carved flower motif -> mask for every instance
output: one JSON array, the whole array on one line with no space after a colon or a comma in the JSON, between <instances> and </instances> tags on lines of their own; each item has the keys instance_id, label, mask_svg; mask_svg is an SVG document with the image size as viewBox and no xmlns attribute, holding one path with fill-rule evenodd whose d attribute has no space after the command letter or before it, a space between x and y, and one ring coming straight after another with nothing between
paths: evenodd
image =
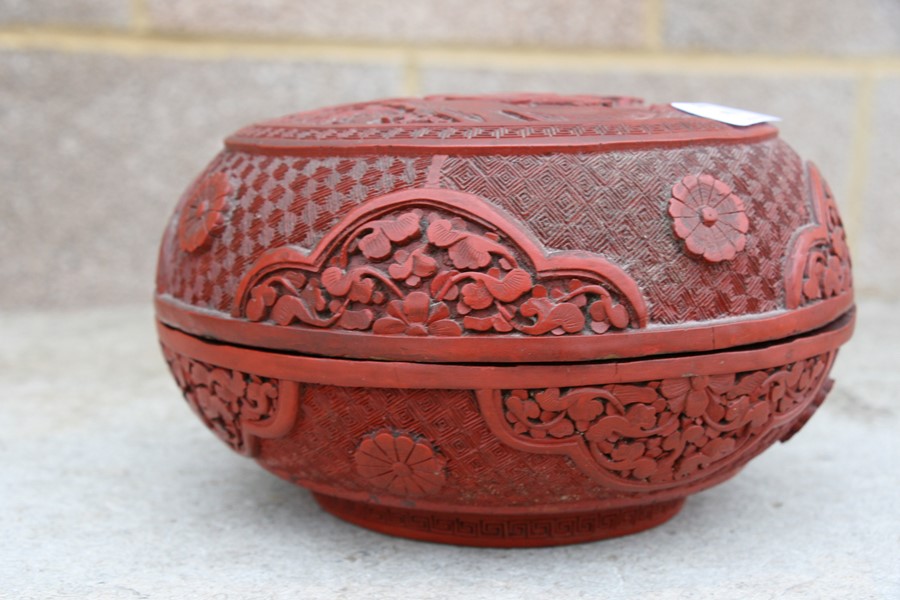
<instances>
[{"instance_id":1,"label":"carved flower motif","mask_svg":"<svg viewBox=\"0 0 900 600\"><path fill-rule=\"evenodd\" d=\"M395 263L391 264L388 271L392 278L405 281L408 286L415 287L424 279L433 275L437 272L437 263L435 259L426 253L426 246L421 246L410 252L403 249L396 251L394 255Z\"/></svg>"},{"instance_id":2,"label":"carved flower motif","mask_svg":"<svg viewBox=\"0 0 900 600\"><path fill-rule=\"evenodd\" d=\"M691 175L684 178L673 187L668 210L673 220L674 231L679 238L685 241L688 251L711 262L730 260L745 247L749 224L742 201L734 194L729 186L707 174L697 176Z\"/></svg>"},{"instance_id":3,"label":"carved flower motif","mask_svg":"<svg viewBox=\"0 0 900 600\"><path fill-rule=\"evenodd\" d=\"M205 248L213 237L221 228L224 222L227 200L232 191L227 176L223 173L216 173L200 183L189 198L181 213L178 229L178 237L181 248L185 251L192 252Z\"/></svg>"},{"instance_id":4,"label":"carved flower motif","mask_svg":"<svg viewBox=\"0 0 900 600\"><path fill-rule=\"evenodd\" d=\"M396 434L390 431L383 430L363 440L354 456L357 472L375 486L400 496L418 496L435 493L442 487L445 477L442 460L435 452L431 444L424 440L418 440L406 434Z\"/></svg>"},{"instance_id":5,"label":"carved flower motif","mask_svg":"<svg viewBox=\"0 0 900 600\"><path fill-rule=\"evenodd\" d=\"M446 304L442 302L435 303L432 307L430 296L423 292L416 291L409 294L402 300L392 300L387 307L387 311L390 316L381 318L374 322L373 331L377 334L397 334L402 333L412 336L436 335L441 336L459 336L462 332L461 326L453 320L449 319L450 311Z\"/></svg>"},{"instance_id":6,"label":"carved flower motif","mask_svg":"<svg viewBox=\"0 0 900 600\"><path fill-rule=\"evenodd\" d=\"M690 418L698 417L710 411L723 414L710 414L716 421L724 415L722 396L734 387L735 378L733 374L729 375L695 376L663 380L660 386L661 393L668 401L670 410L676 413L682 412Z\"/></svg>"}]
</instances>

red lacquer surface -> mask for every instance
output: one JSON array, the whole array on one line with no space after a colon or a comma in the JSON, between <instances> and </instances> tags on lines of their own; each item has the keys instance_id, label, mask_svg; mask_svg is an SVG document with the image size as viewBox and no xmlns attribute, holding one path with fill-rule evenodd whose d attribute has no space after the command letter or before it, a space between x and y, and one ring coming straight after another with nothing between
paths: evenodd
<instances>
[{"instance_id":1,"label":"red lacquer surface","mask_svg":"<svg viewBox=\"0 0 900 600\"><path fill-rule=\"evenodd\" d=\"M659 524L677 513L685 496L720 482L773 442L792 436L824 399L836 350L852 332L852 285L845 237L832 194L813 165L804 165L767 124L741 129L623 98L513 96L389 100L302 113L243 129L187 191L163 239L157 282L157 311L165 356L191 407L219 438L276 474L312 489L327 511L380 531L421 539L477 545L520 546L571 543L629 533Z\"/></svg>"}]
</instances>

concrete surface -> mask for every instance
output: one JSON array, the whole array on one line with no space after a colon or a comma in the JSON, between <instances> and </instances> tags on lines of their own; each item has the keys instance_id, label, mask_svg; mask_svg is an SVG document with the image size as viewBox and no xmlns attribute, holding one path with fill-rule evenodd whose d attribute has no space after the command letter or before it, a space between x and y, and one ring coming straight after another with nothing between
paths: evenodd
<instances>
[{"instance_id":1,"label":"concrete surface","mask_svg":"<svg viewBox=\"0 0 900 600\"><path fill-rule=\"evenodd\" d=\"M148 308L42 313L0 312L0 598L262 598L569 598L900 598L900 407L900 317L896 305L864 303L856 337L843 351L836 366L837 387L818 415L790 443L773 448L729 482L692 498L678 517L655 530L620 539L555 549L491 550L451 547L389 538L341 522L321 512L306 491L279 480L232 453L205 430L180 399L159 355Z\"/></svg>"}]
</instances>

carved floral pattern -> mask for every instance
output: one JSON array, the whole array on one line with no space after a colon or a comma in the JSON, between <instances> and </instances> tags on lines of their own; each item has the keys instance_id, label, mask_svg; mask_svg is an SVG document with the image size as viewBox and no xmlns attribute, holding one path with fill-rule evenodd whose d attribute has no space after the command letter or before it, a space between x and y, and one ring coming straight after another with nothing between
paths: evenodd
<instances>
[{"instance_id":1,"label":"carved floral pattern","mask_svg":"<svg viewBox=\"0 0 900 600\"><path fill-rule=\"evenodd\" d=\"M502 232L443 210L405 207L382 215L355 226L320 267L300 265L299 260L274 265L263 262L245 278L243 298L235 314L253 321L270 321L282 326L295 325L365 331L383 335L434 336L516 332L528 335L590 334L643 326L647 319L641 298L628 297L604 280L601 273L593 275L582 266L577 276L536 274L526 255Z\"/></svg>"},{"instance_id":2,"label":"carved floral pattern","mask_svg":"<svg viewBox=\"0 0 900 600\"><path fill-rule=\"evenodd\" d=\"M609 96L560 96L553 94L508 94L476 97L468 96L432 96L422 99L394 99L344 105L300 113L284 117L278 121L310 127L344 126L421 125L500 123L523 121L561 123L585 118L585 111L572 111L573 108L589 107L595 110L587 115L596 119L600 117L595 109L618 107L643 107L643 102L640 98Z\"/></svg>"},{"instance_id":3,"label":"carved floral pattern","mask_svg":"<svg viewBox=\"0 0 900 600\"><path fill-rule=\"evenodd\" d=\"M389 140L396 142L443 141L448 144L481 140L526 143L533 139L578 138L597 136L651 136L692 133L691 139L712 132L738 134L732 127L714 120L689 119L671 107L661 105L647 106L638 98L607 96L572 96L512 94L488 96L433 96L423 99L406 98L354 104L299 113L248 126L235 135L237 140L270 139L292 140L318 145L332 141L354 140L366 146ZM622 118L626 109L629 118ZM620 109L607 112L606 108Z\"/></svg>"},{"instance_id":4,"label":"carved floral pattern","mask_svg":"<svg viewBox=\"0 0 900 600\"><path fill-rule=\"evenodd\" d=\"M637 384L616 384L564 389L512 390L502 393L504 416L515 438L540 444L556 447L564 440L573 442L589 456L587 468L601 477L627 482L661 486L711 473L751 441L781 422L788 422L800 412L807 418L813 412L809 405L822 401L822 388L834 354L824 354L777 368L727 375L695 376L660 380Z\"/></svg>"},{"instance_id":5,"label":"carved floral pattern","mask_svg":"<svg viewBox=\"0 0 900 600\"><path fill-rule=\"evenodd\" d=\"M252 456L256 451L256 440L253 434L273 423L279 408L290 413L293 407L279 407L279 381L229 369L212 366L183 356L164 348L164 355L176 381L192 409L219 438L237 452ZM248 431L248 424L255 425L256 431ZM278 433L283 433L286 427L276 427Z\"/></svg>"},{"instance_id":6,"label":"carved floral pattern","mask_svg":"<svg viewBox=\"0 0 900 600\"><path fill-rule=\"evenodd\" d=\"M845 233L832 192L814 165L809 164L809 175L813 208L817 224L809 228L798 237L793 251L794 263L787 280L787 308L795 308L816 301L838 296L852 289L851 262Z\"/></svg>"},{"instance_id":7,"label":"carved floral pattern","mask_svg":"<svg viewBox=\"0 0 900 600\"><path fill-rule=\"evenodd\" d=\"M224 224L224 214L227 209L227 201L233 190L225 173L216 173L206 178L197 185L182 210L178 226L178 240L183 251L192 252L205 249L213 236L219 232Z\"/></svg>"},{"instance_id":8,"label":"carved floral pattern","mask_svg":"<svg viewBox=\"0 0 900 600\"><path fill-rule=\"evenodd\" d=\"M749 224L742 201L732 191L728 185L707 174L697 176L691 175L684 178L673 187L668 209L676 235L684 241L688 251L705 259L710 262L719 262L733 259L736 253L744 250Z\"/></svg>"},{"instance_id":9,"label":"carved floral pattern","mask_svg":"<svg viewBox=\"0 0 900 600\"><path fill-rule=\"evenodd\" d=\"M462 331L458 323L447 318L450 314L450 310L445 303L439 302L432 305L427 294L420 292L412 292L402 300L393 300L388 304L387 311L390 316L381 318L374 322L373 331L377 334L386 334L403 333L416 336L433 335L456 336L461 335Z\"/></svg>"},{"instance_id":10,"label":"carved floral pattern","mask_svg":"<svg viewBox=\"0 0 900 600\"><path fill-rule=\"evenodd\" d=\"M315 110L286 117L289 121L309 126L323 127L333 125L391 125L408 124L421 125L430 124L477 123L485 120L481 115L447 106L443 107L428 106L421 101L399 99L393 100L370 102L345 105Z\"/></svg>"},{"instance_id":11,"label":"carved floral pattern","mask_svg":"<svg viewBox=\"0 0 900 600\"><path fill-rule=\"evenodd\" d=\"M382 430L369 435L363 440L353 456L357 472L372 485L399 496L412 497L436 493L442 488L445 479L444 461L435 451L431 444L426 440L387 430Z\"/></svg>"}]
</instances>

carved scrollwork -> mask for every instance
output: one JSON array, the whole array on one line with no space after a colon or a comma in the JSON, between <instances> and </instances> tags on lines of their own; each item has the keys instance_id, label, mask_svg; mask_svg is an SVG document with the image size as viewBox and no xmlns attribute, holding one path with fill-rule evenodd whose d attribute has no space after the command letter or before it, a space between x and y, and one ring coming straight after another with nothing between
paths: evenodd
<instances>
[{"instance_id":1,"label":"carved scrollwork","mask_svg":"<svg viewBox=\"0 0 900 600\"><path fill-rule=\"evenodd\" d=\"M494 432L513 447L539 453L565 453L588 475L618 488L665 488L699 479L720 470L742 456L744 448L776 427L785 427L784 437L794 432L788 429L793 422L808 418L821 395L834 354L828 353L777 368L733 374L692 376L630 384L615 384L579 387L477 392L481 409Z\"/></svg>"},{"instance_id":2,"label":"carved scrollwork","mask_svg":"<svg viewBox=\"0 0 900 600\"><path fill-rule=\"evenodd\" d=\"M256 456L258 438L277 438L287 434L294 424L298 411L299 384L295 382L268 378L211 365L181 355L163 346L164 356L176 381L189 405L213 433L234 450L247 456Z\"/></svg>"},{"instance_id":3,"label":"carved scrollwork","mask_svg":"<svg viewBox=\"0 0 900 600\"><path fill-rule=\"evenodd\" d=\"M849 250L843 225L838 213L834 197L829 187L813 164L809 164L808 173L812 207L816 222L802 231L794 242L790 252L786 283L786 303L788 308L797 308L811 303L851 292L852 288L851 263Z\"/></svg>"},{"instance_id":4,"label":"carved scrollwork","mask_svg":"<svg viewBox=\"0 0 900 600\"><path fill-rule=\"evenodd\" d=\"M234 315L255 322L271 322L277 325L367 331L383 335L432 336L459 336L464 334L585 335L642 327L647 325L647 310L636 284L620 269L600 257L583 253L558 253L548 258L524 232L476 197L446 190L422 190L398 193L366 205L347 218L310 255L292 246L268 252L252 267L240 285Z\"/></svg>"}]
</instances>

